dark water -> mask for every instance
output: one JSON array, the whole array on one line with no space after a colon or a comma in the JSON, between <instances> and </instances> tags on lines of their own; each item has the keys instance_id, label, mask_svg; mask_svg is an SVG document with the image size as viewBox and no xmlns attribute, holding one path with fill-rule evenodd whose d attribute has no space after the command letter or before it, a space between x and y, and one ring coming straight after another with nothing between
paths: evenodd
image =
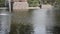
<instances>
[{"instance_id":1,"label":"dark water","mask_svg":"<svg viewBox=\"0 0 60 34\"><path fill-rule=\"evenodd\" d=\"M28 34L56 34L60 34L60 10L55 9L55 10L51 8L52 9L41 9L31 10L24 12L26 11L14 11L13 14L12 18L13 17L12 19L12 23L11 30L10 34L22 34L20 31L19 30L18 25L20 28L21 24L22 23L26 25L27 24L32 24L30 29L30 31L28 26L28 30L30 32ZM23 31L22 30L23 34L26 34L27 34L27 32L27 31L24 31L26 28L22 26L24 28ZM25 33L23 32L26 32L26 33ZM30 26L31 25L29 25L29 26ZM19 26L19 25L20 25L20 26Z\"/></svg>"}]
</instances>

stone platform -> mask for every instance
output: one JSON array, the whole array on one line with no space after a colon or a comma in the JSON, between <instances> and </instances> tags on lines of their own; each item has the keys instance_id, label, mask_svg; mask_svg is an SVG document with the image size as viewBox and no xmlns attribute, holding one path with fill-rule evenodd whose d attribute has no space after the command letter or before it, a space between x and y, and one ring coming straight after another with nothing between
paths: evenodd
<instances>
[{"instance_id":1,"label":"stone platform","mask_svg":"<svg viewBox=\"0 0 60 34\"><path fill-rule=\"evenodd\" d=\"M13 6L13 10L16 11L28 11L28 9L38 9L40 7L29 7L29 4L26 2L14 2Z\"/></svg>"},{"instance_id":2,"label":"stone platform","mask_svg":"<svg viewBox=\"0 0 60 34\"><path fill-rule=\"evenodd\" d=\"M29 6L27 2L14 2L13 7L13 9L24 9L28 7Z\"/></svg>"}]
</instances>

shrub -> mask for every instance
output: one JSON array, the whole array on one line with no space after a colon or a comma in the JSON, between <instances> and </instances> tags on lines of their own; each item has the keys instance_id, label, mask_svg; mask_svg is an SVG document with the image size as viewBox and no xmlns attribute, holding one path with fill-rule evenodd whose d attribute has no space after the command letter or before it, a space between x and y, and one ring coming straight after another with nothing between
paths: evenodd
<instances>
[{"instance_id":1,"label":"shrub","mask_svg":"<svg viewBox=\"0 0 60 34\"><path fill-rule=\"evenodd\" d=\"M30 7L34 7L39 6L39 0L28 0L29 5Z\"/></svg>"},{"instance_id":2,"label":"shrub","mask_svg":"<svg viewBox=\"0 0 60 34\"><path fill-rule=\"evenodd\" d=\"M0 0L0 7L4 7L5 5L5 0Z\"/></svg>"}]
</instances>

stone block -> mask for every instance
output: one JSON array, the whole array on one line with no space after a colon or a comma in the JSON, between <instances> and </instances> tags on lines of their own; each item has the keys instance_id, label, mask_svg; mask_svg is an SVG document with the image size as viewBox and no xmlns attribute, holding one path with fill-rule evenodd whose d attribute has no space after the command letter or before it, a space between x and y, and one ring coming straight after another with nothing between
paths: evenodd
<instances>
[{"instance_id":1,"label":"stone block","mask_svg":"<svg viewBox=\"0 0 60 34\"><path fill-rule=\"evenodd\" d=\"M13 6L13 10L21 10L19 11L24 10L24 12L27 7L28 9L28 3L26 2L14 2Z\"/></svg>"}]
</instances>

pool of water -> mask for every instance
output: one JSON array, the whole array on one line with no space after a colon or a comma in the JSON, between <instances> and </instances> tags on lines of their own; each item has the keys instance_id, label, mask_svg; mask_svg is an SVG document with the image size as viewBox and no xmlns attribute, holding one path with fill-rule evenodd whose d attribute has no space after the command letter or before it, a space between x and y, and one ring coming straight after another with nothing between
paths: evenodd
<instances>
[{"instance_id":1,"label":"pool of water","mask_svg":"<svg viewBox=\"0 0 60 34\"><path fill-rule=\"evenodd\" d=\"M60 29L59 28L60 28L60 12L59 12L60 10L57 10L57 9L54 10L54 9L50 8L50 9L35 9L35 10L29 10L29 11L13 11L13 16L12 16L12 26L11 26L11 31L10 34L21 34L21 32L19 30L22 30L17 27L18 25L19 27L21 26L21 22L23 24L26 25L26 24L32 24L32 26L31 26L32 28L29 29L32 29L32 30L30 30L28 29L29 33L27 31L24 31L25 28L22 26L23 28L22 29L24 30L22 31L24 34L27 34L27 33L29 34L59 34L60 33ZM26 32L26 33L23 32ZM28 28L29 28L29 27Z\"/></svg>"}]
</instances>

